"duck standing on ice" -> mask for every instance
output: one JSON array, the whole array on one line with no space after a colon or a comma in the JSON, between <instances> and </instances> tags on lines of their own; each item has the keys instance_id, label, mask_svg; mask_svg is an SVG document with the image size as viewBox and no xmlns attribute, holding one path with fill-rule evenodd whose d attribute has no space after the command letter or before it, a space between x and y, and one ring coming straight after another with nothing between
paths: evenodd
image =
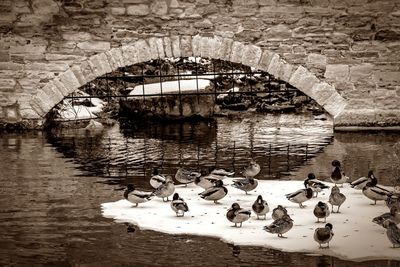
<instances>
[{"instance_id":1,"label":"duck standing on ice","mask_svg":"<svg viewBox=\"0 0 400 267\"><path fill-rule=\"evenodd\" d=\"M136 204L135 206L137 207L139 203L144 203L151 200L155 195L154 192L148 192L140 191L136 190L134 186L132 184L128 184L127 188L124 192L124 198L130 202Z\"/></svg>"},{"instance_id":2,"label":"duck standing on ice","mask_svg":"<svg viewBox=\"0 0 400 267\"><path fill-rule=\"evenodd\" d=\"M273 209L272 214L271 216L273 220L276 220L281 218L285 215L288 215L286 208L282 207L284 206L278 205L277 207Z\"/></svg>"},{"instance_id":3,"label":"duck standing on ice","mask_svg":"<svg viewBox=\"0 0 400 267\"><path fill-rule=\"evenodd\" d=\"M380 187L376 186L377 181L375 180L371 181L373 182L368 182L364 187L362 191L363 194L368 198L374 201L374 204L370 204L372 205L376 205L376 202L380 200L388 200L386 199L392 196L392 195L389 191Z\"/></svg>"},{"instance_id":4,"label":"duck standing on ice","mask_svg":"<svg viewBox=\"0 0 400 267\"><path fill-rule=\"evenodd\" d=\"M150 179L150 185L155 189L156 189L166 181L166 177L163 175L159 174L159 172L157 168L154 168L153 171L152 177Z\"/></svg>"},{"instance_id":5,"label":"duck standing on ice","mask_svg":"<svg viewBox=\"0 0 400 267\"><path fill-rule=\"evenodd\" d=\"M398 209L396 208L398 207L392 207L389 212L383 214L374 218L373 218L372 222L373 222L379 225L383 225L383 222L389 219L393 221L395 224L399 224L400 222L400 214Z\"/></svg>"},{"instance_id":6,"label":"duck standing on ice","mask_svg":"<svg viewBox=\"0 0 400 267\"><path fill-rule=\"evenodd\" d=\"M257 217L258 220L259 218L259 216L264 216L264 219L266 219L266 215L269 211L270 209L268 205L267 201L263 200L262 196L260 195L259 195L256 200L253 204L252 206L252 210L256 213Z\"/></svg>"},{"instance_id":7,"label":"duck standing on ice","mask_svg":"<svg viewBox=\"0 0 400 267\"><path fill-rule=\"evenodd\" d=\"M310 188L306 188L308 189L301 189L289 194L287 194L285 195L288 200L294 203L300 204L299 205L300 209L305 207L302 203L312 198L313 194L313 190Z\"/></svg>"},{"instance_id":8,"label":"duck standing on ice","mask_svg":"<svg viewBox=\"0 0 400 267\"><path fill-rule=\"evenodd\" d=\"M170 196L174 193L175 189L175 186L171 176L167 176L166 179L166 181L159 186L154 192L154 193L157 197L162 198L162 200L167 202L169 201L168 198ZM163 199L167 198L166 199L166 200Z\"/></svg>"},{"instance_id":9,"label":"duck standing on ice","mask_svg":"<svg viewBox=\"0 0 400 267\"><path fill-rule=\"evenodd\" d=\"M341 167L341 163L337 160L333 160L332 162L332 166L334 167L331 174L331 181L336 184L334 185L341 184L343 188L343 183L347 182L349 179L350 178L346 176Z\"/></svg>"},{"instance_id":10,"label":"duck standing on ice","mask_svg":"<svg viewBox=\"0 0 400 267\"><path fill-rule=\"evenodd\" d=\"M339 212L340 206L345 202L346 198L346 196L342 193L341 193L339 188L336 185L332 187L330 196L329 197L328 203L330 203L332 208L332 213L340 213ZM338 206L337 211L335 212L333 210L333 206Z\"/></svg>"},{"instance_id":11,"label":"duck standing on ice","mask_svg":"<svg viewBox=\"0 0 400 267\"><path fill-rule=\"evenodd\" d=\"M187 170L181 167L177 170L177 171L175 175L175 179L182 184L185 184L183 185L187 186L187 184L194 182L194 181L196 177L200 177L201 175L200 173Z\"/></svg>"},{"instance_id":12,"label":"duck standing on ice","mask_svg":"<svg viewBox=\"0 0 400 267\"><path fill-rule=\"evenodd\" d=\"M330 187L315 178L315 174L310 172L304 182L305 188L310 188L316 193L314 197L317 197L319 192L320 192L324 189L326 189Z\"/></svg>"},{"instance_id":13,"label":"duck standing on ice","mask_svg":"<svg viewBox=\"0 0 400 267\"><path fill-rule=\"evenodd\" d=\"M392 243L394 249L395 247L399 248L400 246L400 230L397 226L391 219L387 220L383 223L383 227L387 229L387 236L390 242Z\"/></svg>"},{"instance_id":14,"label":"duck standing on ice","mask_svg":"<svg viewBox=\"0 0 400 267\"><path fill-rule=\"evenodd\" d=\"M289 231L293 226L293 221L290 217L290 216L286 214L281 218L275 221L269 225L264 227L264 230L270 233L274 234L278 234L278 237L283 238L287 238L283 236L283 234Z\"/></svg>"},{"instance_id":15,"label":"duck standing on ice","mask_svg":"<svg viewBox=\"0 0 400 267\"><path fill-rule=\"evenodd\" d=\"M228 192L227 188L223 186L223 182L222 180L218 180L215 182L215 186L211 187L200 193L199 192L200 197L206 200L212 200L215 204L219 200L226 196Z\"/></svg>"},{"instance_id":16,"label":"duck standing on ice","mask_svg":"<svg viewBox=\"0 0 400 267\"><path fill-rule=\"evenodd\" d=\"M374 175L372 170L371 169L368 173L367 177L362 177L350 183L351 187L353 188L362 190L368 182L372 182L374 180L378 181Z\"/></svg>"},{"instance_id":17,"label":"duck standing on ice","mask_svg":"<svg viewBox=\"0 0 400 267\"><path fill-rule=\"evenodd\" d=\"M251 191L255 189L258 185L258 180L251 177L249 178L234 179L233 182L232 186L238 189L243 190L246 194L247 195L249 191Z\"/></svg>"},{"instance_id":18,"label":"duck standing on ice","mask_svg":"<svg viewBox=\"0 0 400 267\"><path fill-rule=\"evenodd\" d=\"M315 207L313 211L314 214L317 218L317 223L321 222L319 220L323 218L325 223L326 221L326 219L330 214L329 206L325 203L321 201L319 201Z\"/></svg>"},{"instance_id":19,"label":"duck standing on ice","mask_svg":"<svg viewBox=\"0 0 400 267\"><path fill-rule=\"evenodd\" d=\"M329 248L329 243L333 237L334 235L333 230L332 232L333 227L332 224L328 223L322 228L316 228L314 234L314 239L318 244L319 242L319 248ZM321 245L324 244L327 243L327 245L328 246L324 247Z\"/></svg>"},{"instance_id":20,"label":"duck standing on ice","mask_svg":"<svg viewBox=\"0 0 400 267\"><path fill-rule=\"evenodd\" d=\"M228 220L234 223L235 223L235 227L241 227L243 222L249 219L251 215L251 212L252 211L241 208L239 204L237 203L233 203L230 209L228 209L226 216ZM236 225L241 224L238 226Z\"/></svg>"},{"instance_id":21,"label":"duck standing on ice","mask_svg":"<svg viewBox=\"0 0 400 267\"><path fill-rule=\"evenodd\" d=\"M173 195L173 199L170 204L172 209L176 214L177 217L183 217L185 212L188 212L189 210L187 203L181 198L180 197L178 193L176 193Z\"/></svg>"}]
</instances>

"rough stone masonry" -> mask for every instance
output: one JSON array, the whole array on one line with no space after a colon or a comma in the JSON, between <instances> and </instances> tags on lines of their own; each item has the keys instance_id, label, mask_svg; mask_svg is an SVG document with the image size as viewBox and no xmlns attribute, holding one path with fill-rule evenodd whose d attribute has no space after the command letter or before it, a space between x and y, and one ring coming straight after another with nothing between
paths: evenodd
<instances>
[{"instance_id":1,"label":"rough stone masonry","mask_svg":"<svg viewBox=\"0 0 400 267\"><path fill-rule=\"evenodd\" d=\"M65 96L95 78L118 68L160 57L175 57L196 55L233 61L264 70L296 87L317 101L334 119L335 126L400 126L400 0L175 0L1 0L0 8L0 124L22 124L28 128L41 128L47 113Z\"/></svg>"}]
</instances>

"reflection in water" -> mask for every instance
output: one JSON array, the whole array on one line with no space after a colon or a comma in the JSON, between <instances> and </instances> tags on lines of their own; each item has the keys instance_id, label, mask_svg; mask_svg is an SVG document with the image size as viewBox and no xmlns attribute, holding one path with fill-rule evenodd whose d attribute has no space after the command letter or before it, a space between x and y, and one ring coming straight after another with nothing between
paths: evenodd
<instances>
[{"instance_id":1,"label":"reflection in water","mask_svg":"<svg viewBox=\"0 0 400 267\"><path fill-rule=\"evenodd\" d=\"M306 162L303 155L289 156L290 168L297 164L293 177L299 180L303 173L312 170L323 177L328 172L322 166L328 166L333 157L340 159L354 176L361 175L368 166L379 166L378 173L398 180L396 160L400 134L336 134L333 140L331 131L320 125L318 135L287 127L265 129L259 125L267 123L261 119L252 124L253 142L242 128L250 127L251 121L224 121L209 125L201 125L204 129L200 131L197 125L168 128L157 126L133 130L113 128L103 134L90 136L85 133L68 132L55 136L44 136L40 133L16 134L4 134L0 136L0 246L0 265L24 265L43 264L65 266L86 264L101 265L187 266L202 266L206 265L227 266L400 266L398 261L385 261L349 262L326 256L310 256L299 253L286 253L266 248L228 245L216 239L197 236L171 235L150 231L143 231L132 226L114 222L101 216L100 204L121 199L122 191L116 190L131 181L148 186L148 173L152 166L163 166L164 171L172 170L181 163L196 168L199 158L208 164L217 164L221 167L233 167L239 171L246 163L250 154L263 164L263 178L285 177L287 156L284 149L276 149L280 146L312 143L310 157ZM273 168L269 168L268 158L269 144L275 149L270 161ZM271 135L263 136L264 131L285 133L280 137ZM234 155L231 150L233 140L238 149ZM125 161L126 155L133 163ZM385 181L391 184L392 178ZM146 159L143 152L146 147ZM179 158L179 149L183 152Z\"/></svg>"}]
</instances>

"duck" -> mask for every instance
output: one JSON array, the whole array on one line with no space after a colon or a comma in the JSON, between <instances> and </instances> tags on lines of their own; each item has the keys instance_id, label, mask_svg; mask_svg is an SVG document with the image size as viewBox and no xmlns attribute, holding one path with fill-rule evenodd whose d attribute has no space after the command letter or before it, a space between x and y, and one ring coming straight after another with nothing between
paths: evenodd
<instances>
[{"instance_id":1,"label":"duck","mask_svg":"<svg viewBox=\"0 0 400 267\"><path fill-rule=\"evenodd\" d=\"M211 169L211 170L210 174L219 176L224 177L229 177L234 175L236 173L234 172L228 171L224 169L221 168L217 169L219 168L215 168Z\"/></svg>"},{"instance_id":2,"label":"duck","mask_svg":"<svg viewBox=\"0 0 400 267\"><path fill-rule=\"evenodd\" d=\"M398 208L394 206L390 210L390 212L388 212L374 218L373 218L372 222L382 226L384 221L388 220L388 219L392 220L395 224L399 224L400 222L400 214Z\"/></svg>"},{"instance_id":3,"label":"duck","mask_svg":"<svg viewBox=\"0 0 400 267\"><path fill-rule=\"evenodd\" d=\"M200 193L199 192L200 197L206 200L211 200L215 202L213 203L218 203L218 199L219 200L226 196L228 192L227 188L223 186L223 182L222 180L218 180L215 182L215 186L211 187Z\"/></svg>"},{"instance_id":4,"label":"duck","mask_svg":"<svg viewBox=\"0 0 400 267\"><path fill-rule=\"evenodd\" d=\"M289 194L287 194L285 195L288 200L294 203L298 203L300 208L304 208L305 207L302 203L312 198L313 194L313 190L311 188L307 188L305 189L301 189Z\"/></svg>"},{"instance_id":5,"label":"duck","mask_svg":"<svg viewBox=\"0 0 400 267\"><path fill-rule=\"evenodd\" d=\"M251 212L252 211L241 208L239 204L237 203L233 203L230 209L228 209L226 216L228 220L234 223L235 223L235 227L241 227L243 222L248 220L249 219L251 215Z\"/></svg>"},{"instance_id":6,"label":"duck","mask_svg":"<svg viewBox=\"0 0 400 267\"><path fill-rule=\"evenodd\" d=\"M282 218L284 215L288 215L286 208L282 207L284 206L278 205L277 207L273 209L272 214L272 219L275 220Z\"/></svg>"},{"instance_id":7,"label":"duck","mask_svg":"<svg viewBox=\"0 0 400 267\"><path fill-rule=\"evenodd\" d=\"M334 167L330 177L332 182L336 184L341 184L343 188L343 183L347 182L349 179L350 178L344 175L346 174L342 171L341 164L338 160L333 160L331 164Z\"/></svg>"},{"instance_id":8,"label":"duck","mask_svg":"<svg viewBox=\"0 0 400 267\"><path fill-rule=\"evenodd\" d=\"M242 173L246 178L253 177L257 175L260 171L260 166L256 161L252 159L250 162L249 166L246 167Z\"/></svg>"},{"instance_id":9,"label":"duck","mask_svg":"<svg viewBox=\"0 0 400 267\"><path fill-rule=\"evenodd\" d=\"M389 219L383 222L383 227L387 229L387 236L390 242L392 243L394 249L395 248L399 248L400 246L400 230L396 224L396 223Z\"/></svg>"},{"instance_id":10,"label":"duck","mask_svg":"<svg viewBox=\"0 0 400 267\"><path fill-rule=\"evenodd\" d=\"M393 195L391 196L389 196L385 201L386 204L389 209L391 209L393 207L397 207L399 211L400 209L400 197Z\"/></svg>"},{"instance_id":11,"label":"duck","mask_svg":"<svg viewBox=\"0 0 400 267\"><path fill-rule=\"evenodd\" d=\"M263 200L263 197L260 195L259 195L254 203L253 202L252 209L257 216L257 219L259 219L259 216L264 216L264 219L266 219L266 215L270 210L269 206L268 205L267 201Z\"/></svg>"},{"instance_id":12,"label":"duck","mask_svg":"<svg viewBox=\"0 0 400 267\"><path fill-rule=\"evenodd\" d=\"M313 211L314 214L317 218L317 222L318 224L323 217L324 221L325 222L326 222L326 218L330 215L330 211L329 206L325 203L321 201L319 201L315 207Z\"/></svg>"},{"instance_id":13,"label":"duck","mask_svg":"<svg viewBox=\"0 0 400 267\"><path fill-rule=\"evenodd\" d=\"M134 204L137 208L138 204L147 202L151 200L155 196L154 192L150 192L140 191L136 190L133 184L128 184L126 189L123 194L125 199Z\"/></svg>"},{"instance_id":14,"label":"duck","mask_svg":"<svg viewBox=\"0 0 400 267\"><path fill-rule=\"evenodd\" d=\"M374 175L372 170L371 169L368 173L367 177L362 177L350 183L350 186L353 188L362 190L368 182L373 182L371 181L376 180L376 177Z\"/></svg>"},{"instance_id":15,"label":"duck","mask_svg":"<svg viewBox=\"0 0 400 267\"><path fill-rule=\"evenodd\" d=\"M180 197L178 193L174 193L173 198L170 205L172 209L176 214L177 217L183 217L185 212L188 212L189 210L187 203Z\"/></svg>"},{"instance_id":16,"label":"duck","mask_svg":"<svg viewBox=\"0 0 400 267\"><path fill-rule=\"evenodd\" d=\"M327 189L330 187L318 180L316 178L314 173L309 173L307 177L304 181L305 188L310 188L316 193L314 197L318 197L318 193L322 191L323 189Z\"/></svg>"},{"instance_id":17,"label":"duck","mask_svg":"<svg viewBox=\"0 0 400 267\"><path fill-rule=\"evenodd\" d=\"M167 202L169 201L168 198L170 196L174 193L175 189L174 183L172 179L172 177L168 176L166 177L166 181L157 188L154 192L157 197L162 198L162 200ZM163 199L167 198L166 199L166 200Z\"/></svg>"},{"instance_id":18,"label":"duck","mask_svg":"<svg viewBox=\"0 0 400 267\"><path fill-rule=\"evenodd\" d=\"M371 181L373 182L368 182L362 190L362 193L368 198L374 201L374 204L370 204L372 205L376 205L376 202L380 200L387 200L388 197L392 196L390 192L381 188L376 186L376 181Z\"/></svg>"},{"instance_id":19,"label":"duck","mask_svg":"<svg viewBox=\"0 0 400 267\"><path fill-rule=\"evenodd\" d=\"M222 177L217 175L213 175L212 173L207 173L206 171L202 171L201 174L201 176L196 177L194 180L195 185L196 185L204 189L207 189L213 186L215 186L215 182L218 180L224 179Z\"/></svg>"},{"instance_id":20,"label":"duck","mask_svg":"<svg viewBox=\"0 0 400 267\"><path fill-rule=\"evenodd\" d=\"M186 187L187 185L188 184L194 182L195 178L201 176L201 173L190 171L180 167L177 171L175 175L175 179L182 184L184 184Z\"/></svg>"},{"instance_id":21,"label":"duck","mask_svg":"<svg viewBox=\"0 0 400 267\"><path fill-rule=\"evenodd\" d=\"M334 234L332 230L333 229L333 225L330 223L328 223L324 226L326 227L317 228L315 229L314 234L314 239L318 244L319 242L319 247L320 249L325 248L329 248L329 243L333 237L334 235ZM324 247L321 245L324 244L327 243L327 245L328 246Z\"/></svg>"},{"instance_id":22,"label":"duck","mask_svg":"<svg viewBox=\"0 0 400 267\"><path fill-rule=\"evenodd\" d=\"M330 196L329 197L328 203L330 203L332 208L332 213L339 213L340 206L345 202L346 198L346 196L342 193L340 191L339 187L335 185L335 186L332 187ZM338 206L337 210L338 211L334 212L333 207L334 206Z\"/></svg>"},{"instance_id":23,"label":"duck","mask_svg":"<svg viewBox=\"0 0 400 267\"><path fill-rule=\"evenodd\" d=\"M243 190L246 194L247 195L249 191L251 191L255 189L258 185L258 180L251 177L249 178L234 179L233 182L232 186L238 189Z\"/></svg>"},{"instance_id":24,"label":"duck","mask_svg":"<svg viewBox=\"0 0 400 267\"><path fill-rule=\"evenodd\" d=\"M290 217L290 216L286 214L282 216L282 218L276 220L269 225L264 227L263 229L268 232L274 234L278 234L278 237L283 238L287 238L283 236L283 234L289 231L293 226L293 221Z\"/></svg>"},{"instance_id":25,"label":"duck","mask_svg":"<svg viewBox=\"0 0 400 267\"><path fill-rule=\"evenodd\" d=\"M157 168L154 168L153 171L152 177L150 179L150 185L155 189L156 189L166 181L166 177L163 175L159 174L159 172Z\"/></svg>"}]
</instances>

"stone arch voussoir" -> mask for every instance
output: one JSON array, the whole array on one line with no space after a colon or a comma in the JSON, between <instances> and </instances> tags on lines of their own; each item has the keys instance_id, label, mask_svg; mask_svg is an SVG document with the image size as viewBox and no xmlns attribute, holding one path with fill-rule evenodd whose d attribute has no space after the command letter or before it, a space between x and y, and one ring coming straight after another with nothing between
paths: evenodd
<instances>
[{"instance_id":1,"label":"stone arch voussoir","mask_svg":"<svg viewBox=\"0 0 400 267\"><path fill-rule=\"evenodd\" d=\"M337 92L334 86L322 81L303 66L296 66L288 63L276 53L255 45L239 42L232 39L215 36L196 36L151 37L153 38L136 40L128 44L89 57L85 60L71 67L40 89L37 94L30 102L32 108L42 119L58 103L66 96L85 84L104 74L109 73L119 68L124 67L158 58L197 56L224 60L239 63L265 71L297 88L313 99L335 118L342 112L347 104L346 100Z\"/></svg>"}]
</instances>

